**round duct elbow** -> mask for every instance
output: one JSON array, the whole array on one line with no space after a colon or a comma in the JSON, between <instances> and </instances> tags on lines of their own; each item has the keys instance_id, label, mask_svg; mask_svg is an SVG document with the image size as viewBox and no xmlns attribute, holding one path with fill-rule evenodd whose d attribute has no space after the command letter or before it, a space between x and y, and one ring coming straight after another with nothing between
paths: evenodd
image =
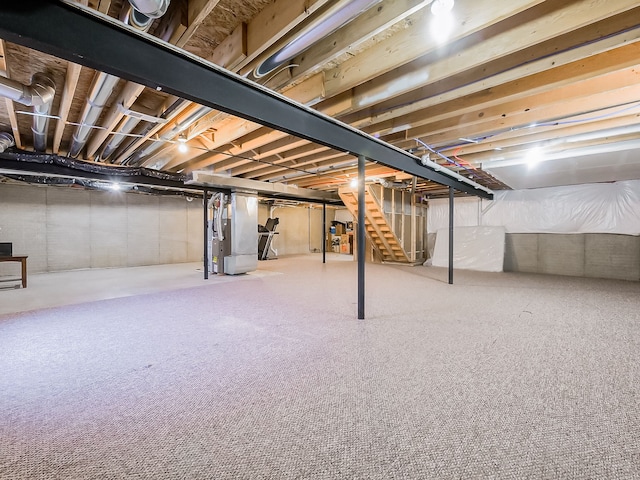
<instances>
[{"instance_id":1,"label":"round duct elbow","mask_svg":"<svg viewBox=\"0 0 640 480\"><path fill-rule=\"evenodd\" d=\"M129 0L129 2L134 9L139 12L145 16L153 19L162 17L166 12L170 4L170 0Z\"/></svg>"},{"instance_id":2,"label":"round duct elbow","mask_svg":"<svg viewBox=\"0 0 640 480\"><path fill-rule=\"evenodd\" d=\"M40 106L50 104L54 98L56 85L52 78L45 74L38 72L33 75L30 87L29 86L32 96L31 105L36 106Z\"/></svg>"},{"instance_id":3,"label":"round duct elbow","mask_svg":"<svg viewBox=\"0 0 640 480\"><path fill-rule=\"evenodd\" d=\"M153 23L154 19L145 15L134 8L129 4L122 11L120 16L120 20L124 23L133 27L137 29L145 32L149 30Z\"/></svg>"},{"instance_id":4,"label":"round duct elbow","mask_svg":"<svg viewBox=\"0 0 640 480\"><path fill-rule=\"evenodd\" d=\"M11 134L4 132L0 132L0 153L4 152L5 151L9 148L15 145L15 141L13 136Z\"/></svg>"}]
</instances>

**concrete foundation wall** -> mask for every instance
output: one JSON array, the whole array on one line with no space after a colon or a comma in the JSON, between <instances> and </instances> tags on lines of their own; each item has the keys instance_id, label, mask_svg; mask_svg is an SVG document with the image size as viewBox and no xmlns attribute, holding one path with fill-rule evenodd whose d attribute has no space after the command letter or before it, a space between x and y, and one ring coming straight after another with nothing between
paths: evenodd
<instances>
[{"instance_id":1,"label":"concrete foundation wall","mask_svg":"<svg viewBox=\"0 0 640 480\"><path fill-rule=\"evenodd\" d=\"M181 197L163 197L120 192L91 191L65 187L43 187L0 184L0 242L13 242L13 253L28 255L28 271L35 272L147 265L201 261L203 238L202 202L197 200L190 202ZM12 275L18 272L19 264L3 263L0 267L0 275Z\"/></svg>"},{"instance_id":2,"label":"concrete foundation wall","mask_svg":"<svg viewBox=\"0 0 640 480\"><path fill-rule=\"evenodd\" d=\"M273 246L277 251L279 255L302 254L322 251L322 206L315 206L311 208L305 206L297 206L293 207L276 207L271 216L279 218L278 233L273 240ZM270 206L265 204L260 204L258 213L260 224L264 225L269 216ZM335 209L327 208L326 213L327 230L335 216Z\"/></svg>"},{"instance_id":3,"label":"concrete foundation wall","mask_svg":"<svg viewBox=\"0 0 640 480\"><path fill-rule=\"evenodd\" d=\"M506 234L506 241L504 270L510 271L605 278L640 281L640 237L635 236L611 234L576 234L572 235L552 234Z\"/></svg>"}]
</instances>

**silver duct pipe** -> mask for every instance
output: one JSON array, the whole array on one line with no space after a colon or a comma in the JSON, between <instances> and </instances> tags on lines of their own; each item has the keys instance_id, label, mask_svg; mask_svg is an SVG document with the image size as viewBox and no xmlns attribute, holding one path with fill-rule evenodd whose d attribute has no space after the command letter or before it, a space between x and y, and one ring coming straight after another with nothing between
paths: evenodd
<instances>
[{"instance_id":1,"label":"silver duct pipe","mask_svg":"<svg viewBox=\"0 0 640 480\"><path fill-rule=\"evenodd\" d=\"M74 134L69 156L77 157L86 144L92 129L95 125L106 103L119 80L116 76L101 73L95 78L92 89L88 97L88 102L83 113L81 121ZM130 5L123 8L120 18L123 22L145 32L151 27L154 19L162 16L167 10L171 0L129 0ZM126 134L130 133L140 120L129 118L125 123L121 131L122 135L115 135L119 140L115 143L111 142L105 149L109 153L101 155L103 159L112 153L122 141Z\"/></svg>"},{"instance_id":2,"label":"silver duct pipe","mask_svg":"<svg viewBox=\"0 0 640 480\"><path fill-rule=\"evenodd\" d=\"M46 150L47 130L52 103L55 93L55 83L50 77L43 73L37 73L32 76L32 81L30 85L24 85L8 78L0 77L0 95L27 106L34 106L34 114L32 126L32 130L34 137L34 147L36 151L42 152Z\"/></svg>"},{"instance_id":3,"label":"silver duct pipe","mask_svg":"<svg viewBox=\"0 0 640 480\"><path fill-rule=\"evenodd\" d=\"M165 14L170 4L170 0L129 0L129 2L133 8L145 16L153 19L161 17Z\"/></svg>"},{"instance_id":4,"label":"silver duct pipe","mask_svg":"<svg viewBox=\"0 0 640 480\"><path fill-rule=\"evenodd\" d=\"M200 119L213 110L211 107L200 106L181 122L177 124L171 129L160 136L159 141L155 141L143 149L139 150L128 158L126 162L128 164L135 163L143 157L151 155L164 146L164 142L170 141L185 130L196 121Z\"/></svg>"},{"instance_id":5,"label":"silver duct pipe","mask_svg":"<svg viewBox=\"0 0 640 480\"><path fill-rule=\"evenodd\" d=\"M133 1L129 1L129 5L123 6L120 15L120 20L124 23L144 32L150 29L156 14L160 17L166 13L170 0L140 1ZM100 155L100 160L104 161L114 152L126 137L139 124L142 119L134 117L129 117L122 125L119 131L113 136ZM146 15L143 11L149 12Z\"/></svg>"},{"instance_id":6,"label":"silver duct pipe","mask_svg":"<svg viewBox=\"0 0 640 480\"><path fill-rule=\"evenodd\" d=\"M269 57L256 67L252 74L258 79L273 71L281 65L287 62L327 36L331 34L354 19L363 12L380 2L380 0L349 0L335 3L326 13L299 32L294 39Z\"/></svg>"},{"instance_id":7,"label":"silver duct pipe","mask_svg":"<svg viewBox=\"0 0 640 480\"><path fill-rule=\"evenodd\" d=\"M148 31L152 24L154 19L150 17L145 15L137 10L130 4L124 6L121 12L120 19L123 23L130 25L139 30L144 31Z\"/></svg>"},{"instance_id":8,"label":"silver duct pipe","mask_svg":"<svg viewBox=\"0 0 640 480\"><path fill-rule=\"evenodd\" d=\"M77 157L85 145L91 132L116 85L120 79L118 77L101 72L96 75L91 91L88 96L87 103L83 112L80 123L74 132L72 144L68 155L72 157Z\"/></svg>"},{"instance_id":9,"label":"silver duct pipe","mask_svg":"<svg viewBox=\"0 0 640 480\"><path fill-rule=\"evenodd\" d=\"M47 132L53 100L55 93L55 84L51 78L41 73L36 73L33 78L32 85L42 94L51 98L44 103L34 105L34 115L31 128L34 140L34 149L39 152L46 152L47 138Z\"/></svg>"},{"instance_id":10,"label":"silver duct pipe","mask_svg":"<svg viewBox=\"0 0 640 480\"><path fill-rule=\"evenodd\" d=\"M130 132L138 125L140 121L144 121L155 124L167 122L165 115L169 110L170 106L158 116L154 116L125 108L123 104L121 103L117 105L118 109L127 118L122 123L117 133L114 133L111 139L107 144L102 152L99 156L99 159L103 161L111 155L119 146Z\"/></svg>"},{"instance_id":11,"label":"silver duct pipe","mask_svg":"<svg viewBox=\"0 0 640 480\"><path fill-rule=\"evenodd\" d=\"M178 99L167 107L158 117L162 119L167 119L172 116L175 111L183 106L187 101L183 99ZM156 124L148 122L138 132L139 137L144 137L153 129ZM113 153L125 139L127 135L124 135L118 138L118 145L112 145L113 149L110 153L110 157ZM122 162L123 165L130 163L132 157L130 156ZM132 140L123 148L125 150L130 147L134 140ZM101 160L106 160L108 156L103 153L101 156ZM117 135L116 133L114 140Z\"/></svg>"},{"instance_id":12,"label":"silver duct pipe","mask_svg":"<svg viewBox=\"0 0 640 480\"><path fill-rule=\"evenodd\" d=\"M140 118L132 117L128 117L127 119L117 133L112 136L112 138L106 146L100 155L100 160L104 161L113 153L131 131L138 125L141 120Z\"/></svg>"},{"instance_id":13,"label":"silver duct pipe","mask_svg":"<svg viewBox=\"0 0 640 480\"><path fill-rule=\"evenodd\" d=\"M13 136L11 134L4 132L0 132L0 153L4 152L5 151L9 148L15 145L15 141Z\"/></svg>"}]
</instances>

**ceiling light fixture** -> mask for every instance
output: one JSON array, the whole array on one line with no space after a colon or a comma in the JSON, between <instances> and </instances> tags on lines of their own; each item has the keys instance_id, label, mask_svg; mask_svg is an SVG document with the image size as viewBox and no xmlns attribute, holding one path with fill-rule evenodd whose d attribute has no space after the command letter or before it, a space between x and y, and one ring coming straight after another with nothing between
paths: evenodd
<instances>
[{"instance_id":1,"label":"ceiling light fixture","mask_svg":"<svg viewBox=\"0 0 640 480\"><path fill-rule=\"evenodd\" d=\"M431 11L434 16L441 16L446 14L450 12L453 8L454 4L454 0L433 0L431 7Z\"/></svg>"},{"instance_id":2,"label":"ceiling light fixture","mask_svg":"<svg viewBox=\"0 0 640 480\"><path fill-rule=\"evenodd\" d=\"M179 152L184 153L186 153L188 151L188 147L186 144L187 140L185 136L184 135L180 135L180 137L178 139L178 144L179 142L178 148Z\"/></svg>"},{"instance_id":3,"label":"ceiling light fixture","mask_svg":"<svg viewBox=\"0 0 640 480\"><path fill-rule=\"evenodd\" d=\"M438 44L443 44L448 40L454 28L454 16L452 12L454 0L434 0L431 6L431 11L433 15L430 24L431 34L432 36Z\"/></svg>"},{"instance_id":4,"label":"ceiling light fixture","mask_svg":"<svg viewBox=\"0 0 640 480\"><path fill-rule=\"evenodd\" d=\"M527 152L525 156L525 160L527 165L530 169L535 167L539 163L542 161L543 154L542 150L538 147L534 147Z\"/></svg>"},{"instance_id":5,"label":"ceiling light fixture","mask_svg":"<svg viewBox=\"0 0 640 480\"><path fill-rule=\"evenodd\" d=\"M350 187L353 188L357 188L358 186L358 180L359 179L355 178L350 181Z\"/></svg>"}]
</instances>

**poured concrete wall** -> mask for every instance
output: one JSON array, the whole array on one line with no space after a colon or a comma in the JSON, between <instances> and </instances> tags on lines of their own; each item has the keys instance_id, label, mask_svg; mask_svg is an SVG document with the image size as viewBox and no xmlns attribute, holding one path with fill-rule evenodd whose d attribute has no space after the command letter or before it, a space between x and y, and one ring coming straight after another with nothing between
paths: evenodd
<instances>
[{"instance_id":1,"label":"poured concrete wall","mask_svg":"<svg viewBox=\"0 0 640 480\"><path fill-rule=\"evenodd\" d=\"M28 271L35 272L147 265L200 261L202 257L202 201L187 202L183 197L156 196L117 192L91 191L78 188L0 185L0 242L13 242L13 253L28 255ZM13 275L17 270L18 264L4 263L0 265L0 275Z\"/></svg>"},{"instance_id":2,"label":"poured concrete wall","mask_svg":"<svg viewBox=\"0 0 640 480\"><path fill-rule=\"evenodd\" d=\"M506 234L505 260L504 271L513 271L561 275L619 279L636 281L640 280L640 237L635 236L611 234L576 234L572 235L554 234Z\"/></svg>"}]
</instances>

